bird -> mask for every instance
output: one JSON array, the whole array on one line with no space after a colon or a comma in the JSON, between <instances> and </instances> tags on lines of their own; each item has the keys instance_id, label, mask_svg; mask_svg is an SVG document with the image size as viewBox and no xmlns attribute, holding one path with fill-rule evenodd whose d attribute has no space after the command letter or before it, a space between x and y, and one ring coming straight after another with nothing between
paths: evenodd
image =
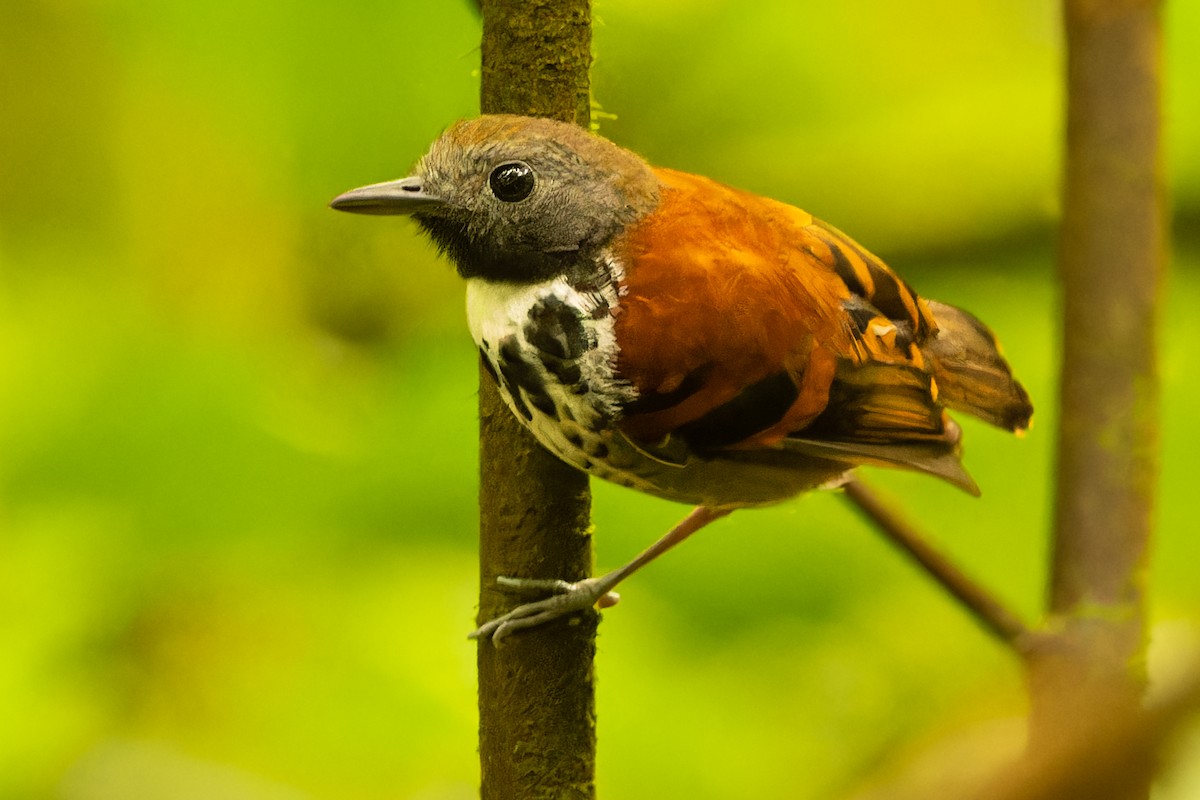
<instances>
[{"instance_id":1,"label":"bird","mask_svg":"<svg viewBox=\"0 0 1200 800\"><path fill-rule=\"evenodd\" d=\"M410 216L466 281L467 327L508 408L542 446L570 465L602 479L695 508L675 527L618 570L575 582L502 576L502 585L546 594L481 625L471 636L495 641L570 613L616 602L619 582L700 529L736 509L772 505L813 489L841 487L863 464L926 472L976 496L980 490L961 462L961 429L947 411L962 412L1019 435L1028 428L1034 408L988 327L966 310L922 297L886 264L843 232L794 206L682 171L652 166L639 155L579 126L542 117L490 114L457 122L444 131L406 177L350 190L332 199L331 208L351 213Z\"/></svg>"}]
</instances>

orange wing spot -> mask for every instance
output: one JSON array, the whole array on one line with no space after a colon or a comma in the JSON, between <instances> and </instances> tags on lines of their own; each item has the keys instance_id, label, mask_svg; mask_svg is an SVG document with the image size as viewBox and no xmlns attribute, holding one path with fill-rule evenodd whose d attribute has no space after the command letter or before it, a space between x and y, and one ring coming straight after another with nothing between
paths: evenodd
<instances>
[{"instance_id":1,"label":"orange wing spot","mask_svg":"<svg viewBox=\"0 0 1200 800\"><path fill-rule=\"evenodd\" d=\"M890 350L895 348L897 336L897 329L894 323L886 321L881 321L871 324L869 331L872 336L876 337L882 346Z\"/></svg>"},{"instance_id":2,"label":"orange wing spot","mask_svg":"<svg viewBox=\"0 0 1200 800\"><path fill-rule=\"evenodd\" d=\"M876 282L867 262L856 248L852 247L841 246L835 244L830 246L836 253L840 253L851 265L858 280L868 297L874 295Z\"/></svg>"},{"instance_id":3,"label":"orange wing spot","mask_svg":"<svg viewBox=\"0 0 1200 800\"><path fill-rule=\"evenodd\" d=\"M819 220L814 220L813 233L829 246L832 255L825 263L839 274L850 290L893 319L911 321L916 338L921 341L937 330L934 317L923 299L879 258L835 227Z\"/></svg>"},{"instance_id":4,"label":"orange wing spot","mask_svg":"<svg viewBox=\"0 0 1200 800\"><path fill-rule=\"evenodd\" d=\"M920 313L918 309L915 294L907 285L901 282L898 293L908 315L908 319L912 322L915 330L920 323Z\"/></svg>"},{"instance_id":5,"label":"orange wing spot","mask_svg":"<svg viewBox=\"0 0 1200 800\"><path fill-rule=\"evenodd\" d=\"M915 318L916 331L918 339L923 339L934 334L938 331L938 326L935 317L924 299L918 295L916 299L917 314Z\"/></svg>"},{"instance_id":6,"label":"orange wing spot","mask_svg":"<svg viewBox=\"0 0 1200 800\"><path fill-rule=\"evenodd\" d=\"M925 362L924 355L915 343L909 346L909 353L910 361L916 368L924 370L925 368Z\"/></svg>"},{"instance_id":7,"label":"orange wing spot","mask_svg":"<svg viewBox=\"0 0 1200 800\"><path fill-rule=\"evenodd\" d=\"M824 245L829 257L820 259L826 267L834 270L846 285L848 290L865 298L870 298L875 292L875 283L867 263L849 238L836 229L819 221L815 220L810 232Z\"/></svg>"}]
</instances>

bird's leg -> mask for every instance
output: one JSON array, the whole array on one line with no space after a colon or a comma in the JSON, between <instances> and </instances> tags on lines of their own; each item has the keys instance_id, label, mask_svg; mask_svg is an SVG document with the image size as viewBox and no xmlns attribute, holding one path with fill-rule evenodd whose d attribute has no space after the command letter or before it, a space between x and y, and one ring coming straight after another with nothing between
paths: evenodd
<instances>
[{"instance_id":1,"label":"bird's leg","mask_svg":"<svg viewBox=\"0 0 1200 800\"><path fill-rule=\"evenodd\" d=\"M625 565L603 575L572 583L560 580L528 579L498 577L497 582L502 586L523 591L531 590L552 592L552 596L522 605L503 615L487 622L470 634L470 638L477 639L490 637L496 643L515 631L536 626L570 613L586 609L598 604L604 607L614 605L620 597L613 590L619 583L645 565L708 524L730 513L729 509L720 510L698 505L692 512L666 534Z\"/></svg>"}]
</instances>

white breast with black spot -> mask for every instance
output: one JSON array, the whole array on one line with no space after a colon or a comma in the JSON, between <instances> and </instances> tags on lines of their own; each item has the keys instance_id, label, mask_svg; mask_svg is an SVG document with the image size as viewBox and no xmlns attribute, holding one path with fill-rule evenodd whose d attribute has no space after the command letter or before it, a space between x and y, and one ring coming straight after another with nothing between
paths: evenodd
<instances>
[{"instance_id":1,"label":"white breast with black spot","mask_svg":"<svg viewBox=\"0 0 1200 800\"><path fill-rule=\"evenodd\" d=\"M618 350L614 327L614 312L620 299L615 277L581 290L561 276L533 284L506 283L474 278L467 281L467 309L470 332L495 376L506 403L542 444L568 462L591 472L602 472L607 448L604 443L622 404L636 397L632 387L619 381L614 374Z\"/></svg>"}]
</instances>

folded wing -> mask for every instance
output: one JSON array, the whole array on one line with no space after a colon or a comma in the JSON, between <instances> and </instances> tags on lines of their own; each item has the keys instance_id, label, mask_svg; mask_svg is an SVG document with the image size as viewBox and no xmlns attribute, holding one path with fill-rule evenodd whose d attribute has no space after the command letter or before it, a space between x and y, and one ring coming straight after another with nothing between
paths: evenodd
<instances>
[{"instance_id":1,"label":"folded wing","mask_svg":"<svg viewBox=\"0 0 1200 800\"><path fill-rule=\"evenodd\" d=\"M620 426L632 440L649 443L682 438L699 457L718 458L724 451L769 448L848 463L897 466L934 474L972 493L979 491L958 461L960 431L943 409L956 408L1013 431L1026 427L1032 408L999 352L993 336L977 319L953 307L924 300L882 262L838 230L793 207L736 190L697 176L659 169L663 208L626 233L616 256L626 268L618 325L618 375L636 388L637 398L626 405Z\"/></svg>"}]
</instances>

